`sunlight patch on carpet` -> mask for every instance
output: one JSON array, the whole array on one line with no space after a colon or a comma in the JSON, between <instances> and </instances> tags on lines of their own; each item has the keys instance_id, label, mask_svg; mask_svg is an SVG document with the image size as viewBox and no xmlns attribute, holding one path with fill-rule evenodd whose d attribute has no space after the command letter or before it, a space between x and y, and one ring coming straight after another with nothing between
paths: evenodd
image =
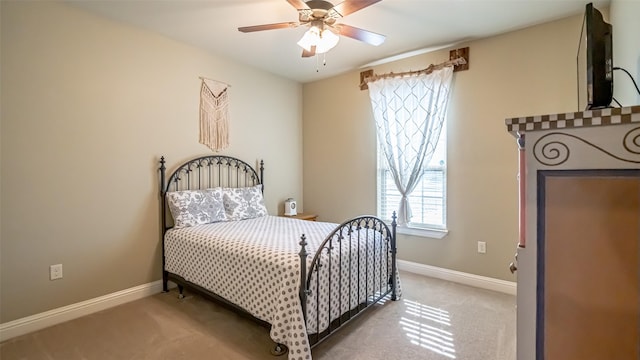
<instances>
[{"instance_id":1,"label":"sunlight patch on carpet","mask_svg":"<svg viewBox=\"0 0 640 360\"><path fill-rule=\"evenodd\" d=\"M456 359L453 333L449 331L451 326L450 318L448 311L441 309L429 306L413 301L404 299L404 302L407 307L406 316L401 317L400 323L408 338L411 343L439 354L451 359Z\"/></svg>"}]
</instances>

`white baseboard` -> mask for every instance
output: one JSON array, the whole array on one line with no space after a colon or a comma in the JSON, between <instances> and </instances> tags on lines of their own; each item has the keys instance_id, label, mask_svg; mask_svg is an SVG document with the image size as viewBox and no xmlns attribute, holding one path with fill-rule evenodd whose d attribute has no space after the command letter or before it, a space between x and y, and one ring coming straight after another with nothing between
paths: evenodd
<instances>
[{"instance_id":1,"label":"white baseboard","mask_svg":"<svg viewBox=\"0 0 640 360\"><path fill-rule=\"evenodd\" d=\"M508 294L512 295L516 295L517 283L493 278L487 277L436 267L412 262L403 260L397 260L398 269L404 271L449 281Z\"/></svg>"},{"instance_id":2,"label":"white baseboard","mask_svg":"<svg viewBox=\"0 0 640 360\"><path fill-rule=\"evenodd\" d=\"M19 319L5 323L0 324L0 341L4 341L12 338L74 319L119 305L159 293L162 291L162 280L150 283L141 285L88 300Z\"/></svg>"},{"instance_id":3,"label":"white baseboard","mask_svg":"<svg viewBox=\"0 0 640 360\"><path fill-rule=\"evenodd\" d=\"M0 342L22 335L100 311L162 292L162 280L134 287L96 298L62 307L12 321L0 324ZM456 271L402 260L398 260L398 268L404 271L454 282L513 295L516 295L516 283L457 271ZM170 288L176 285L170 283Z\"/></svg>"}]
</instances>

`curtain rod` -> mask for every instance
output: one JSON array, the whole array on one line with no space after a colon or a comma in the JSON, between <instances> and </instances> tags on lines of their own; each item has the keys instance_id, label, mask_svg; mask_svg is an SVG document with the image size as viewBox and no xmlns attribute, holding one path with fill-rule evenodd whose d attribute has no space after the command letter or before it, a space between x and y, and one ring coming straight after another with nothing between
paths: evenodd
<instances>
[{"instance_id":1,"label":"curtain rod","mask_svg":"<svg viewBox=\"0 0 640 360\"><path fill-rule=\"evenodd\" d=\"M428 74L434 71L450 66L462 65L466 64L466 60L462 57L457 58L437 64L431 64L426 68L421 70L395 73L392 72L378 75L369 76L364 79L361 85L366 84L369 82L374 81L381 79L395 77L402 77L411 75Z\"/></svg>"},{"instance_id":2,"label":"curtain rod","mask_svg":"<svg viewBox=\"0 0 640 360\"><path fill-rule=\"evenodd\" d=\"M199 76L199 79L204 80L208 80L220 83L225 85L229 87L232 85L225 82L214 79L201 76Z\"/></svg>"}]
</instances>

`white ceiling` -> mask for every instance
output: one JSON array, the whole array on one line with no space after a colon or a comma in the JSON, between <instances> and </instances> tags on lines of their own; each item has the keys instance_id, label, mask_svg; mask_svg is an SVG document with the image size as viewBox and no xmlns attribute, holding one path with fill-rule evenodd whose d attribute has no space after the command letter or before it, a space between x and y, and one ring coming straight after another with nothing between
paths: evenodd
<instances>
[{"instance_id":1,"label":"white ceiling","mask_svg":"<svg viewBox=\"0 0 640 360\"><path fill-rule=\"evenodd\" d=\"M399 55L446 46L460 42L489 36L582 13L588 0L384 0L342 18L338 22L386 35L386 41L377 47L343 36L338 45L326 54L326 66L322 65L322 57L301 58L301 48L295 45L307 27L290 28L249 33L238 32L237 27L292 21L297 21L297 11L285 0L84 0L67 0L70 4L121 22L148 29L207 50L211 52L303 83L317 80L357 69L374 62ZM610 0L592 1L597 8L607 7Z\"/></svg>"}]
</instances>

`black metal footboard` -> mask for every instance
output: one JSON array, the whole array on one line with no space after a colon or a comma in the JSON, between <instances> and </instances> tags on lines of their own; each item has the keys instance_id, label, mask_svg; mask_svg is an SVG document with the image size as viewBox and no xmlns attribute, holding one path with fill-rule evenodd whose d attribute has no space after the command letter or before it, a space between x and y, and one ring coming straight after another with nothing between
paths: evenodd
<instances>
[{"instance_id":1,"label":"black metal footboard","mask_svg":"<svg viewBox=\"0 0 640 360\"><path fill-rule=\"evenodd\" d=\"M397 300L396 227L396 217L394 212L391 229L379 218L371 216L360 216L342 223L325 239L314 255L311 264L307 267L306 237L302 234L300 246L301 273L300 299L309 337L309 343L312 348L361 313L387 296L393 300Z\"/></svg>"}]
</instances>

